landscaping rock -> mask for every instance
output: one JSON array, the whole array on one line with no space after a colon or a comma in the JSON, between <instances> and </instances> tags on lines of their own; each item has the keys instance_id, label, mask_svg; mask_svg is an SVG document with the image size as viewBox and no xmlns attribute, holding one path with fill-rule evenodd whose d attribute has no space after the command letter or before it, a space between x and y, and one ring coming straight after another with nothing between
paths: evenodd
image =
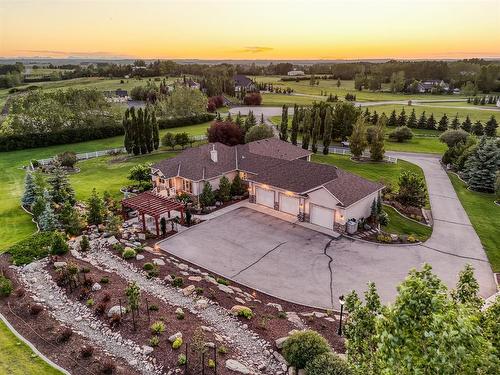
<instances>
[{"instance_id":1,"label":"landscaping rock","mask_svg":"<svg viewBox=\"0 0 500 375\"><path fill-rule=\"evenodd\" d=\"M196 301L196 307L199 311L200 310L204 309L208 307L208 300L204 299L200 299Z\"/></svg>"},{"instance_id":2,"label":"landscaping rock","mask_svg":"<svg viewBox=\"0 0 500 375\"><path fill-rule=\"evenodd\" d=\"M155 258L152 260L153 264L160 266L164 266L165 264L164 260L157 258Z\"/></svg>"},{"instance_id":3,"label":"landscaping rock","mask_svg":"<svg viewBox=\"0 0 500 375\"><path fill-rule=\"evenodd\" d=\"M54 264L53 264L55 268L62 268L67 266L67 262L54 262Z\"/></svg>"},{"instance_id":4,"label":"landscaping rock","mask_svg":"<svg viewBox=\"0 0 500 375\"><path fill-rule=\"evenodd\" d=\"M118 243L119 242L116 238L115 236L112 236L108 238L107 241L109 245L113 245Z\"/></svg>"},{"instance_id":5,"label":"landscaping rock","mask_svg":"<svg viewBox=\"0 0 500 375\"><path fill-rule=\"evenodd\" d=\"M172 343L178 338L179 338L183 339L181 338L183 337L181 332L178 332L172 335L168 338L169 342Z\"/></svg>"},{"instance_id":6,"label":"landscaping rock","mask_svg":"<svg viewBox=\"0 0 500 375\"><path fill-rule=\"evenodd\" d=\"M196 282L199 282L203 279L199 276L191 276L187 278L189 279L188 280Z\"/></svg>"},{"instance_id":7,"label":"landscaping rock","mask_svg":"<svg viewBox=\"0 0 500 375\"><path fill-rule=\"evenodd\" d=\"M121 306L117 305L112 307L108 310L108 317L110 317L110 318L116 315L120 315L120 307ZM121 309L121 314L125 314L126 312L126 308L122 306Z\"/></svg>"},{"instance_id":8,"label":"landscaping rock","mask_svg":"<svg viewBox=\"0 0 500 375\"><path fill-rule=\"evenodd\" d=\"M288 364L286 360L279 352L275 351L274 350L273 355L276 359L277 360L281 363L285 365L287 365Z\"/></svg>"},{"instance_id":9,"label":"landscaping rock","mask_svg":"<svg viewBox=\"0 0 500 375\"><path fill-rule=\"evenodd\" d=\"M235 296L235 301L241 304L246 304L246 303L242 298L236 297Z\"/></svg>"},{"instance_id":10,"label":"landscaping rock","mask_svg":"<svg viewBox=\"0 0 500 375\"><path fill-rule=\"evenodd\" d=\"M139 254L137 254L136 257L137 260L143 260L145 257L143 255Z\"/></svg>"},{"instance_id":11,"label":"landscaping rock","mask_svg":"<svg viewBox=\"0 0 500 375\"><path fill-rule=\"evenodd\" d=\"M92 291L98 291L102 289L102 286L98 283L94 283L92 287Z\"/></svg>"},{"instance_id":12,"label":"landscaping rock","mask_svg":"<svg viewBox=\"0 0 500 375\"><path fill-rule=\"evenodd\" d=\"M283 347L284 342L288 339L288 336L280 338L279 338L275 340L276 347L279 349L282 349Z\"/></svg>"},{"instance_id":13,"label":"landscaping rock","mask_svg":"<svg viewBox=\"0 0 500 375\"><path fill-rule=\"evenodd\" d=\"M226 293L230 294L234 294L234 292L231 288L227 286L222 284L218 284L218 289Z\"/></svg>"},{"instance_id":14,"label":"landscaping rock","mask_svg":"<svg viewBox=\"0 0 500 375\"><path fill-rule=\"evenodd\" d=\"M235 305L231 308L231 312L234 316L238 316L242 311L250 311L251 313L251 309L249 307L240 305Z\"/></svg>"},{"instance_id":15,"label":"landscaping rock","mask_svg":"<svg viewBox=\"0 0 500 375\"><path fill-rule=\"evenodd\" d=\"M143 345L142 348L143 353L146 355L150 354L154 351L153 347L147 346L148 345Z\"/></svg>"},{"instance_id":16,"label":"landscaping rock","mask_svg":"<svg viewBox=\"0 0 500 375\"><path fill-rule=\"evenodd\" d=\"M193 285L190 285L183 289L182 288L182 292L184 296L188 296L192 294L195 290L197 288Z\"/></svg>"},{"instance_id":17,"label":"landscaping rock","mask_svg":"<svg viewBox=\"0 0 500 375\"><path fill-rule=\"evenodd\" d=\"M184 315L184 312L182 308L178 307L175 311L175 314L178 315Z\"/></svg>"},{"instance_id":18,"label":"landscaping rock","mask_svg":"<svg viewBox=\"0 0 500 375\"><path fill-rule=\"evenodd\" d=\"M184 271L187 271L189 268L189 266L185 264L181 263L179 265L178 263L178 268Z\"/></svg>"},{"instance_id":19,"label":"landscaping rock","mask_svg":"<svg viewBox=\"0 0 500 375\"><path fill-rule=\"evenodd\" d=\"M249 369L246 366L239 362L233 359L227 359L225 363L226 368L232 371L234 371L241 374L249 374L251 373Z\"/></svg>"},{"instance_id":20,"label":"landscaping rock","mask_svg":"<svg viewBox=\"0 0 500 375\"><path fill-rule=\"evenodd\" d=\"M207 275L207 276L204 277L206 281L207 281L215 285L218 285L217 281L212 277Z\"/></svg>"},{"instance_id":21,"label":"landscaping rock","mask_svg":"<svg viewBox=\"0 0 500 375\"><path fill-rule=\"evenodd\" d=\"M149 252L153 252L154 250L153 248L149 246L145 246L144 249L144 250Z\"/></svg>"},{"instance_id":22,"label":"landscaping rock","mask_svg":"<svg viewBox=\"0 0 500 375\"><path fill-rule=\"evenodd\" d=\"M279 312L283 311L283 309L281 305L276 303L267 303L267 306L273 307L277 309Z\"/></svg>"}]
</instances>

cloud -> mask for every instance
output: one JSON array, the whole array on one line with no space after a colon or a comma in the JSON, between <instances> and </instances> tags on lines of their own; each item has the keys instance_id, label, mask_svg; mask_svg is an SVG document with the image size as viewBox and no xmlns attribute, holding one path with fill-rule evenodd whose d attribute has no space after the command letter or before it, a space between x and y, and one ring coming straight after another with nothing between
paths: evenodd
<instances>
[{"instance_id":1,"label":"cloud","mask_svg":"<svg viewBox=\"0 0 500 375\"><path fill-rule=\"evenodd\" d=\"M117 55L113 53L105 51L74 51L52 50L16 50L19 52L33 54L31 53L41 54L45 54L53 56L66 57L80 57L78 58L86 57L90 57L95 58L99 57L114 58L131 58L134 56L126 55Z\"/></svg>"},{"instance_id":2,"label":"cloud","mask_svg":"<svg viewBox=\"0 0 500 375\"><path fill-rule=\"evenodd\" d=\"M275 49L271 47L259 46L247 46L249 47L245 47L241 50L238 52L249 53L259 53L266 52L274 50Z\"/></svg>"}]
</instances>

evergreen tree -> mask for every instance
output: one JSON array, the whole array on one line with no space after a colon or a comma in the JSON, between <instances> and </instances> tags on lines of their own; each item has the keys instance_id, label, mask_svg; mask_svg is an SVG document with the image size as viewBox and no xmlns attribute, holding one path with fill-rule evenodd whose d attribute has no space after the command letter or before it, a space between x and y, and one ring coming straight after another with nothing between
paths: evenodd
<instances>
[{"instance_id":1,"label":"evergreen tree","mask_svg":"<svg viewBox=\"0 0 500 375\"><path fill-rule=\"evenodd\" d=\"M199 197L199 200L201 207L205 207L212 206L215 204L215 195L213 191L210 183L206 182L205 181L202 192Z\"/></svg>"},{"instance_id":2,"label":"evergreen tree","mask_svg":"<svg viewBox=\"0 0 500 375\"><path fill-rule=\"evenodd\" d=\"M225 202L230 200L231 198L231 184L229 180L226 176L224 176L220 178L218 194L221 201Z\"/></svg>"},{"instance_id":3,"label":"evergreen tree","mask_svg":"<svg viewBox=\"0 0 500 375\"><path fill-rule=\"evenodd\" d=\"M265 123L264 116L262 112L261 114L260 120L259 124L262 125L266 124Z\"/></svg>"},{"instance_id":4,"label":"evergreen tree","mask_svg":"<svg viewBox=\"0 0 500 375\"><path fill-rule=\"evenodd\" d=\"M61 233L57 232L54 235L51 246L51 254L54 255L62 255L66 254L69 250L69 247L66 241L66 236Z\"/></svg>"},{"instance_id":5,"label":"evergreen tree","mask_svg":"<svg viewBox=\"0 0 500 375\"><path fill-rule=\"evenodd\" d=\"M337 87L341 87L341 81L339 77L337 80Z\"/></svg>"},{"instance_id":6,"label":"evergreen tree","mask_svg":"<svg viewBox=\"0 0 500 375\"><path fill-rule=\"evenodd\" d=\"M251 128L257 124L257 122L254 114L253 111L249 111L249 113L244 122L245 132L248 132L250 129Z\"/></svg>"},{"instance_id":7,"label":"evergreen tree","mask_svg":"<svg viewBox=\"0 0 500 375\"><path fill-rule=\"evenodd\" d=\"M245 192L245 187L241 178L239 174L236 174L231 184L231 195L234 196L240 196L244 194Z\"/></svg>"},{"instance_id":8,"label":"evergreen tree","mask_svg":"<svg viewBox=\"0 0 500 375\"><path fill-rule=\"evenodd\" d=\"M235 124L237 125L241 128L243 128L243 121L241 115L241 114L239 111L238 113L235 120Z\"/></svg>"},{"instance_id":9,"label":"evergreen tree","mask_svg":"<svg viewBox=\"0 0 500 375\"><path fill-rule=\"evenodd\" d=\"M66 172L60 167L55 167L52 174L48 180L50 187L50 192L52 200L55 204L62 205L66 202L68 202L72 205L76 204L75 194L73 189L70 183Z\"/></svg>"},{"instance_id":10,"label":"evergreen tree","mask_svg":"<svg viewBox=\"0 0 500 375\"><path fill-rule=\"evenodd\" d=\"M387 125L389 127L396 127L398 122L397 115L396 117L396 112L397 111L393 110L388 120Z\"/></svg>"},{"instance_id":11,"label":"evergreen tree","mask_svg":"<svg viewBox=\"0 0 500 375\"><path fill-rule=\"evenodd\" d=\"M417 128L420 129L425 129L427 124L426 112L424 111L423 111L417 123Z\"/></svg>"},{"instance_id":12,"label":"evergreen tree","mask_svg":"<svg viewBox=\"0 0 500 375\"><path fill-rule=\"evenodd\" d=\"M459 129L460 125L460 121L459 120L458 115L457 113L453 120L450 126L451 129L455 130Z\"/></svg>"},{"instance_id":13,"label":"evergreen tree","mask_svg":"<svg viewBox=\"0 0 500 375\"><path fill-rule=\"evenodd\" d=\"M69 202L65 202L63 207L59 215L59 221L61 224L61 226L68 235L74 236L79 234L82 228L81 220L77 210Z\"/></svg>"},{"instance_id":14,"label":"evergreen tree","mask_svg":"<svg viewBox=\"0 0 500 375\"><path fill-rule=\"evenodd\" d=\"M314 118L314 122L311 134L312 134L311 139L311 146L312 152L317 153L318 150L317 145L318 138L320 134L321 120L320 111L319 107L315 112Z\"/></svg>"},{"instance_id":15,"label":"evergreen tree","mask_svg":"<svg viewBox=\"0 0 500 375\"><path fill-rule=\"evenodd\" d=\"M41 231L54 231L58 226L58 222L50 203L51 202L46 202L45 207L43 211L38 218L38 224Z\"/></svg>"},{"instance_id":16,"label":"evergreen tree","mask_svg":"<svg viewBox=\"0 0 500 375\"><path fill-rule=\"evenodd\" d=\"M379 120L378 124L376 125L371 144L369 145L370 149L370 155L372 160L377 161L382 161L384 157L385 149L384 145L385 139L385 125L388 119L383 114Z\"/></svg>"},{"instance_id":17,"label":"evergreen tree","mask_svg":"<svg viewBox=\"0 0 500 375\"><path fill-rule=\"evenodd\" d=\"M330 107L326 107L326 111L324 123L323 146L323 154L326 155L329 153L329 148L331 141L332 130L333 126L332 111Z\"/></svg>"},{"instance_id":18,"label":"evergreen tree","mask_svg":"<svg viewBox=\"0 0 500 375\"><path fill-rule=\"evenodd\" d=\"M498 126L498 124L495 118L496 117L492 115L491 117L486 124L484 131L485 135L489 137L496 137L497 130Z\"/></svg>"},{"instance_id":19,"label":"evergreen tree","mask_svg":"<svg viewBox=\"0 0 500 375\"><path fill-rule=\"evenodd\" d=\"M291 142L293 145L297 145L297 140L299 129L299 117L300 115L298 106L295 103L294 107L294 111L292 120L291 133Z\"/></svg>"},{"instance_id":20,"label":"evergreen tree","mask_svg":"<svg viewBox=\"0 0 500 375\"><path fill-rule=\"evenodd\" d=\"M369 110L367 106L363 115L364 117L366 122L369 122L371 118L371 115Z\"/></svg>"},{"instance_id":21,"label":"evergreen tree","mask_svg":"<svg viewBox=\"0 0 500 375\"><path fill-rule=\"evenodd\" d=\"M283 105L282 110L282 115L281 120L280 131L279 136L281 140L286 141L288 140L288 109L287 105Z\"/></svg>"},{"instance_id":22,"label":"evergreen tree","mask_svg":"<svg viewBox=\"0 0 500 375\"><path fill-rule=\"evenodd\" d=\"M379 117L379 116L376 110L375 110L372 115L370 120L373 125L376 125L378 123Z\"/></svg>"},{"instance_id":23,"label":"evergreen tree","mask_svg":"<svg viewBox=\"0 0 500 375\"><path fill-rule=\"evenodd\" d=\"M51 199L50 194L47 189L44 189L43 193L37 195L31 207L31 211L35 220L38 220L39 217L45 209L45 207L47 203L51 203Z\"/></svg>"},{"instance_id":24,"label":"evergreen tree","mask_svg":"<svg viewBox=\"0 0 500 375\"><path fill-rule=\"evenodd\" d=\"M229 111L226 117L226 122L233 122L232 116L230 112Z\"/></svg>"},{"instance_id":25,"label":"evergreen tree","mask_svg":"<svg viewBox=\"0 0 500 375\"><path fill-rule=\"evenodd\" d=\"M477 136L482 136L484 133L484 129L482 124L480 120L477 120L472 127L472 133Z\"/></svg>"},{"instance_id":26,"label":"evergreen tree","mask_svg":"<svg viewBox=\"0 0 500 375\"><path fill-rule=\"evenodd\" d=\"M445 113L440 120L438 125L438 129L437 130L445 132L448 128L448 118L446 114L447 113Z\"/></svg>"},{"instance_id":27,"label":"evergreen tree","mask_svg":"<svg viewBox=\"0 0 500 375\"><path fill-rule=\"evenodd\" d=\"M353 131L349 139L349 143L351 152L353 154L354 158L359 159L367 146L366 129L364 118L360 116L353 127Z\"/></svg>"},{"instance_id":28,"label":"evergreen tree","mask_svg":"<svg viewBox=\"0 0 500 375\"><path fill-rule=\"evenodd\" d=\"M91 225L98 225L104 223L105 213L105 207L102 199L98 195L95 188L94 188L90 197L87 202L87 222Z\"/></svg>"},{"instance_id":29,"label":"evergreen tree","mask_svg":"<svg viewBox=\"0 0 500 375\"><path fill-rule=\"evenodd\" d=\"M470 119L469 115L467 115L466 118L462 124L461 127L463 130L470 133L472 129L472 123Z\"/></svg>"},{"instance_id":30,"label":"evergreen tree","mask_svg":"<svg viewBox=\"0 0 500 375\"><path fill-rule=\"evenodd\" d=\"M151 115L151 120L153 131L153 149L156 150L159 148L160 142L159 131L159 127L154 110Z\"/></svg>"},{"instance_id":31,"label":"evergreen tree","mask_svg":"<svg viewBox=\"0 0 500 375\"><path fill-rule=\"evenodd\" d=\"M436 128L436 121L432 112L431 114L427 120L426 129L433 130L437 129Z\"/></svg>"},{"instance_id":32,"label":"evergreen tree","mask_svg":"<svg viewBox=\"0 0 500 375\"><path fill-rule=\"evenodd\" d=\"M302 148L307 150L308 148L309 150L309 142L311 133L312 119L311 109L306 109L305 112L306 112L304 117L303 124L302 129L303 127L302 144Z\"/></svg>"},{"instance_id":33,"label":"evergreen tree","mask_svg":"<svg viewBox=\"0 0 500 375\"><path fill-rule=\"evenodd\" d=\"M461 304L468 305L477 309L478 309L482 306L483 302L479 295L479 285L477 281L474 276L474 268L470 264L466 264L465 268L459 273L459 278L456 289L452 291L451 295L456 302Z\"/></svg>"},{"instance_id":34,"label":"evergreen tree","mask_svg":"<svg viewBox=\"0 0 500 375\"><path fill-rule=\"evenodd\" d=\"M397 126L406 126L407 121L407 117L405 111L405 109L403 108L397 120Z\"/></svg>"},{"instance_id":35,"label":"evergreen tree","mask_svg":"<svg viewBox=\"0 0 500 375\"><path fill-rule=\"evenodd\" d=\"M417 126L417 120L416 116L415 109L412 109L412 111L409 117L407 122L407 126L411 128L416 128Z\"/></svg>"},{"instance_id":36,"label":"evergreen tree","mask_svg":"<svg viewBox=\"0 0 500 375\"><path fill-rule=\"evenodd\" d=\"M494 192L495 188L495 183L496 173L500 166L500 147L495 139L483 137L475 151L471 154L465 163L465 166L463 176L471 189L477 191L490 192Z\"/></svg>"},{"instance_id":37,"label":"evergreen tree","mask_svg":"<svg viewBox=\"0 0 500 375\"><path fill-rule=\"evenodd\" d=\"M141 108L136 111L134 107L126 110L122 122L125 131L124 146L128 153L132 153L135 155L151 153L155 148L155 144L159 146L159 131L157 128L156 116L152 113L154 108L148 105L145 109Z\"/></svg>"},{"instance_id":38,"label":"evergreen tree","mask_svg":"<svg viewBox=\"0 0 500 375\"><path fill-rule=\"evenodd\" d=\"M22 205L26 207L31 207L31 206L34 202L36 198L38 189L36 184L32 175L32 173L28 172L25 177L24 192L22 198Z\"/></svg>"}]
</instances>

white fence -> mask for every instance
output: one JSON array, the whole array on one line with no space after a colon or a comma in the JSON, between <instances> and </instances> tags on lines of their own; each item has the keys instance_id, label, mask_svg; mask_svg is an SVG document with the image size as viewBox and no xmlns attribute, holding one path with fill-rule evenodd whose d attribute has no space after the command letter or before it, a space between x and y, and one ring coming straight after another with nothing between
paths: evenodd
<instances>
[{"instance_id":1,"label":"white fence","mask_svg":"<svg viewBox=\"0 0 500 375\"><path fill-rule=\"evenodd\" d=\"M350 149L346 148L329 147L330 154L331 153L343 155L351 155ZM384 161L386 161L392 163L397 163L398 159L398 158L386 155L384 155ZM364 152L362 156L365 157L370 157L369 153L365 152Z\"/></svg>"},{"instance_id":2,"label":"white fence","mask_svg":"<svg viewBox=\"0 0 500 375\"><path fill-rule=\"evenodd\" d=\"M76 154L77 161L78 160L85 160L102 156L104 156L118 153L125 152L125 148L121 147L123 148L117 148L105 150ZM40 165L45 165L50 163L56 158L54 157L50 158L37 160Z\"/></svg>"}]
</instances>

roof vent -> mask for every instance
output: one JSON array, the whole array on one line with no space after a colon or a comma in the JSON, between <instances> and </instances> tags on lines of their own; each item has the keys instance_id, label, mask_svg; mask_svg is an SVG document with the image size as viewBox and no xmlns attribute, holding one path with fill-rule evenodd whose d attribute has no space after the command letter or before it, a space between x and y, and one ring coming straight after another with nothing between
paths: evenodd
<instances>
[{"instance_id":1,"label":"roof vent","mask_svg":"<svg viewBox=\"0 0 500 375\"><path fill-rule=\"evenodd\" d=\"M215 163L217 163L218 159L218 154L216 148L215 150L215 145L213 145L213 147L211 151L210 150L210 154L211 160Z\"/></svg>"}]
</instances>

